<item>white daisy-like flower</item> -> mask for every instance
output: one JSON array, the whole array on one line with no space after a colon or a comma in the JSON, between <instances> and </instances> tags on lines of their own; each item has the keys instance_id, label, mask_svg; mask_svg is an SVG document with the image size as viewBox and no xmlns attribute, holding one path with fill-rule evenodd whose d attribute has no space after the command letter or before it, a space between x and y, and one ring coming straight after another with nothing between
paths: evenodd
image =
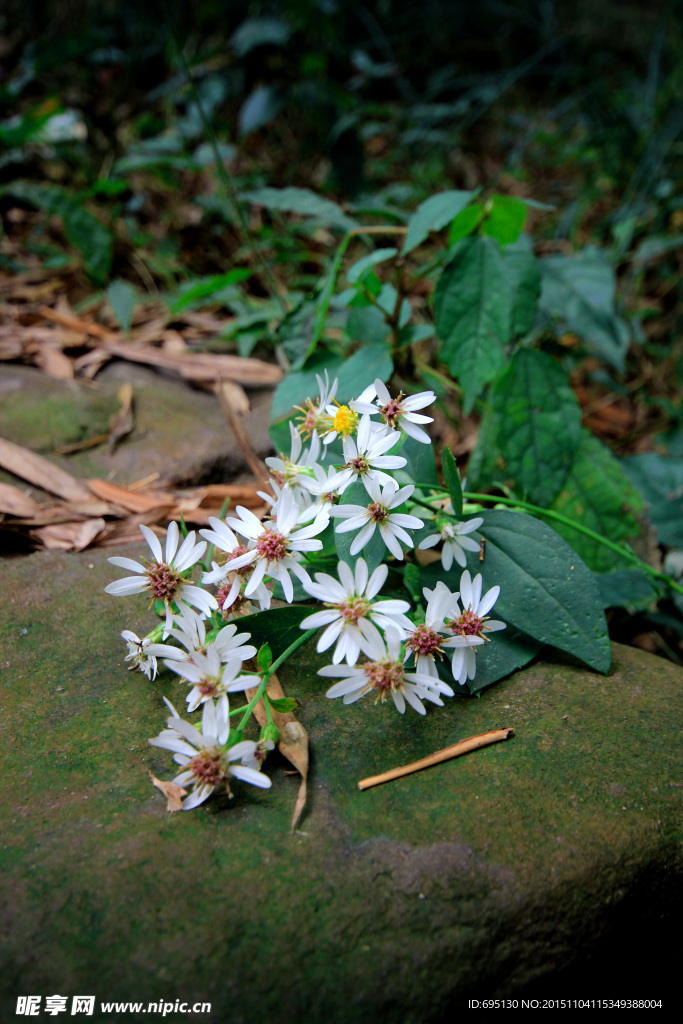
<instances>
[{"instance_id":1,"label":"white daisy-like flower","mask_svg":"<svg viewBox=\"0 0 683 1024\"><path fill-rule=\"evenodd\" d=\"M157 656L172 656L175 649L169 645L158 644L148 636L141 639L133 631L125 629L120 633L127 645L128 653L123 661L132 663L127 666L129 670L137 669L151 680L156 679L157 669Z\"/></svg>"},{"instance_id":2,"label":"white daisy-like flower","mask_svg":"<svg viewBox=\"0 0 683 1024\"><path fill-rule=\"evenodd\" d=\"M448 648L455 648L452 664L453 678L462 685L469 679L474 679L476 672L475 648L471 647L463 647L458 641L463 637L477 637L487 640L486 632L498 631L506 628L506 624L501 621L489 619L487 615L494 605L500 593L500 586L494 586L482 597L482 577L480 573L472 580L467 569L461 576L459 597L463 607L462 611L456 601L455 615L447 621L447 625L453 636L442 645Z\"/></svg>"},{"instance_id":3,"label":"white daisy-like flower","mask_svg":"<svg viewBox=\"0 0 683 1024\"><path fill-rule=\"evenodd\" d=\"M307 592L328 606L326 610L315 613L302 621L301 629L326 627L318 640L317 649L320 653L336 642L332 663L337 664L345 658L350 665L355 664L361 651L370 656L381 637L377 627L383 630L394 629L401 638L414 626L405 614L411 608L408 602L397 600L373 601L387 579L388 567L383 564L376 568L369 578L367 563L360 557L355 564L355 574L345 561L338 564L339 581L327 574L315 573L316 583L303 584Z\"/></svg>"},{"instance_id":4,"label":"white daisy-like flower","mask_svg":"<svg viewBox=\"0 0 683 1024\"><path fill-rule=\"evenodd\" d=\"M283 454L279 457L269 457L264 460L271 471L274 483L281 489L288 488L301 497L302 477L313 477L313 467L317 465L321 454L321 444L317 431L312 434L310 446L302 455L303 445L301 436L290 421L289 425L291 440L291 446L289 458Z\"/></svg>"},{"instance_id":5,"label":"white daisy-like flower","mask_svg":"<svg viewBox=\"0 0 683 1024\"><path fill-rule=\"evenodd\" d=\"M154 556L154 563L143 558L140 562L121 556L110 557L108 561L114 565L134 572L138 575L114 581L106 587L104 591L117 597L149 591L154 599L162 600L166 608L166 630L170 629L172 624L172 603L182 601L194 606L207 615L218 606L213 595L187 582L183 574L200 560L206 548L206 541L196 543L194 531L189 532L179 548L179 530L176 522L171 522L168 528L164 556L159 540L149 527L140 524L140 528Z\"/></svg>"},{"instance_id":6,"label":"white daisy-like flower","mask_svg":"<svg viewBox=\"0 0 683 1024\"><path fill-rule=\"evenodd\" d=\"M253 610L251 603L244 595L244 589L252 570L250 564L234 570L228 570L227 565L212 561L212 570L202 574L202 583L218 585L217 603L225 618L230 614L243 614ZM250 551L253 545L242 545L236 536L226 523L214 517L209 517L209 522L213 529L199 531L202 536L216 548L230 555L230 561ZM261 611L270 608L271 592L262 582L253 593L254 600L258 600Z\"/></svg>"},{"instance_id":7,"label":"white daisy-like flower","mask_svg":"<svg viewBox=\"0 0 683 1024\"><path fill-rule=\"evenodd\" d=\"M203 619L186 606L181 606L180 614L174 616L174 625L169 635L181 643L185 650L168 647L166 656L177 662L197 662L198 656L207 654L208 647L213 646L218 652L222 663L234 661L240 665L256 655L258 649L246 643L251 637L250 633L237 633L237 625L231 624L224 627L207 643L206 626Z\"/></svg>"},{"instance_id":8,"label":"white daisy-like flower","mask_svg":"<svg viewBox=\"0 0 683 1024\"><path fill-rule=\"evenodd\" d=\"M241 764L231 764L253 754L256 744L252 741L243 741L226 749L229 733L229 719L223 704L218 709L211 699L204 704L201 731L180 718L170 702L166 701L173 715L166 720L168 728L149 741L151 745L173 752L176 763L182 766L182 771L172 782L181 787L193 785L193 791L182 801L182 810L189 810L204 802L216 788L222 785L226 788L228 795L232 796L229 784L230 776L263 788L270 788L271 780L260 772Z\"/></svg>"},{"instance_id":9,"label":"white daisy-like flower","mask_svg":"<svg viewBox=\"0 0 683 1024\"><path fill-rule=\"evenodd\" d=\"M412 515L392 512L408 499L415 489L412 484L399 488L395 481L391 480L382 490L376 481L372 481L366 486L371 500L368 506L354 505L340 505L332 510L332 516L347 520L334 528L337 533L360 530L349 551L352 556L361 551L370 540L377 528L386 547L399 560L403 560L403 553L399 540L409 547L413 547L413 543L406 529L420 529L423 525L423 521Z\"/></svg>"},{"instance_id":10,"label":"white daisy-like flower","mask_svg":"<svg viewBox=\"0 0 683 1024\"><path fill-rule=\"evenodd\" d=\"M300 510L292 493L285 489L274 507L275 521L264 524L249 510L239 505L236 510L241 519L229 519L227 523L254 545L245 553L230 560L226 565L227 570L239 569L250 565L255 568L244 590L245 597L254 594L266 575L280 582L288 602L293 600L293 586L289 573L293 572L302 583L310 582L310 577L299 561L304 551L321 550L323 541L313 539L326 528L330 517L325 513L320 513L311 525L301 527L298 523Z\"/></svg>"},{"instance_id":11,"label":"white daisy-like flower","mask_svg":"<svg viewBox=\"0 0 683 1024\"><path fill-rule=\"evenodd\" d=\"M440 680L418 672L406 672L401 650L401 643L397 634L392 630L386 633L386 647L383 641L373 644L372 660L359 666L331 665L323 667L318 674L324 677L342 677L327 692L327 698L343 697L344 704L352 703L368 693L375 692L375 702L385 702L390 695L399 713L405 713L406 700L419 714L426 714L423 699L442 706L441 694L453 696L452 688Z\"/></svg>"},{"instance_id":12,"label":"white daisy-like flower","mask_svg":"<svg viewBox=\"0 0 683 1024\"><path fill-rule=\"evenodd\" d=\"M378 377L351 405L356 412L372 414L379 413L385 425L390 429L402 432L422 443L431 444L431 437L418 425L433 422L433 418L420 414L418 410L434 403L436 396L433 391L425 391L412 396L404 396L402 392L392 400L389 390Z\"/></svg>"},{"instance_id":13,"label":"white daisy-like flower","mask_svg":"<svg viewBox=\"0 0 683 1024\"><path fill-rule=\"evenodd\" d=\"M343 440L357 431L360 415L352 408L352 404L348 405L340 405L336 403L327 406L326 411L329 421L329 426L323 431L323 443L327 445L333 442L339 435Z\"/></svg>"},{"instance_id":14,"label":"white daisy-like flower","mask_svg":"<svg viewBox=\"0 0 683 1024\"><path fill-rule=\"evenodd\" d=\"M449 647L463 647L476 646L484 643L483 637L475 636L453 636L447 622L459 613L458 594L453 594L443 582L439 581L433 590L423 588L423 594L427 602L425 621L417 625L412 625L410 634L405 641L406 659L413 655L418 672L428 675L435 679L439 677L435 658L442 658L444 645L448 642Z\"/></svg>"},{"instance_id":15,"label":"white daisy-like flower","mask_svg":"<svg viewBox=\"0 0 683 1024\"><path fill-rule=\"evenodd\" d=\"M299 417L298 432L306 437L320 436L332 428L334 412L331 417L326 408L334 401L334 397L338 387L338 381L336 377L330 385L328 372L326 369L323 377L316 375L316 379L319 387L319 395L317 401L308 398L303 406L295 406L296 411L302 414L303 418Z\"/></svg>"},{"instance_id":16,"label":"white daisy-like flower","mask_svg":"<svg viewBox=\"0 0 683 1024\"><path fill-rule=\"evenodd\" d=\"M418 549L423 550L432 548L442 541L444 542L441 554L442 567L447 571L451 570L454 559L461 568L466 567L466 556L465 551L475 552L479 551L479 545L466 535L478 529L484 521L480 516L465 522L437 521L438 533L428 535L418 544Z\"/></svg>"},{"instance_id":17,"label":"white daisy-like flower","mask_svg":"<svg viewBox=\"0 0 683 1024\"><path fill-rule=\"evenodd\" d=\"M302 487L308 492L313 500L312 504L302 510L299 516L299 522L304 523L313 519L322 512L329 515L333 506L337 504L341 493L331 485L331 481L338 476L339 472L333 465L326 469L319 465L313 466L314 478L302 478L300 482Z\"/></svg>"},{"instance_id":18,"label":"white daisy-like flower","mask_svg":"<svg viewBox=\"0 0 683 1024\"><path fill-rule=\"evenodd\" d=\"M187 681L193 687L187 697L188 711L193 712L201 704L209 700L216 700L218 709L227 715L228 693L241 692L249 688L259 686L260 676L256 675L240 676L242 661L236 658L226 661L218 645L208 645L205 654L193 653L191 661L180 662L176 661L165 661L166 666ZM255 648L250 649L256 654ZM225 711L221 708L224 703Z\"/></svg>"},{"instance_id":19,"label":"white daisy-like flower","mask_svg":"<svg viewBox=\"0 0 683 1024\"><path fill-rule=\"evenodd\" d=\"M346 464L337 475L329 481L330 486L341 493L356 480L361 480L368 491L372 482L392 483L392 477L382 470L403 468L407 463L406 457L385 454L400 440L400 433L396 431L372 430L370 417L364 414L358 427L357 440L350 436L346 437L343 442L343 447Z\"/></svg>"}]
</instances>

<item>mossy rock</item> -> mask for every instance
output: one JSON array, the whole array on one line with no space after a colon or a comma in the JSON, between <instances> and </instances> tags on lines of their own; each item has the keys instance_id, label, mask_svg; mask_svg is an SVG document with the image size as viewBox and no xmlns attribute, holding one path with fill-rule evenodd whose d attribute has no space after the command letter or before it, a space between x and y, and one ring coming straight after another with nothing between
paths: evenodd
<instances>
[{"instance_id":1,"label":"mossy rock","mask_svg":"<svg viewBox=\"0 0 683 1024\"><path fill-rule=\"evenodd\" d=\"M123 362L116 362L101 371L94 383L53 380L34 368L5 365L0 386L0 436L39 453L77 477L104 477L124 486L158 471L160 482L180 485L230 481L247 468L240 450L214 395L198 390L176 378ZM111 420L119 408L118 392L123 382L132 382L135 407L134 428L111 452L106 442L69 454L55 455L55 451L109 434ZM268 431L270 391L252 393L252 410L248 424L251 441L260 457L272 451ZM7 473L0 479L16 483Z\"/></svg>"},{"instance_id":2,"label":"mossy rock","mask_svg":"<svg viewBox=\"0 0 683 1024\"><path fill-rule=\"evenodd\" d=\"M235 784L234 799L214 798L196 811L171 815L146 773L172 778L172 756L146 743L165 723L162 693L183 706L183 686L166 674L153 683L123 667L122 627L143 631L153 622L142 598L116 599L103 594L105 584L116 575L100 550L76 555L46 551L0 564L4 599L0 611L3 752L1 990L12 1019L18 994L95 994L99 1000L211 1001L211 1022L293 1021L424 1024L452 1018L468 997L552 994L653 997L676 956L671 942L680 908L680 670L663 660L617 645L611 674L601 677L567 658L541 660L474 698L459 695L443 708L430 707L426 718L361 701L349 707L325 698L316 652L306 649L280 673L285 692L298 696L313 755L308 804L299 833L290 836L289 824L298 785L276 754L266 768L274 782L269 792ZM366 792L357 790L358 779L410 761L465 737L503 726L515 727L513 739Z\"/></svg>"}]
</instances>

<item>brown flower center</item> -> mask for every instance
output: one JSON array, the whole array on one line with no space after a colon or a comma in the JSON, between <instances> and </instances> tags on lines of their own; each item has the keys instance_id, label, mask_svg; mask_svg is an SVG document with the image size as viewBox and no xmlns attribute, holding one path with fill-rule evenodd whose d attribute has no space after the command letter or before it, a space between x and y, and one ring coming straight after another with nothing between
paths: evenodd
<instances>
[{"instance_id":1,"label":"brown flower center","mask_svg":"<svg viewBox=\"0 0 683 1024\"><path fill-rule=\"evenodd\" d=\"M186 764L185 769L191 771L200 784L204 786L217 786L227 779L223 756L217 748L203 748Z\"/></svg>"},{"instance_id":2,"label":"brown flower center","mask_svg":"<svg viewBox=\"0 0 683 1024\"><path fill-rule=\"evenodd\" d=\"M371 520L376 523L381 523L385 522L389 515L389 509L385 506L378 502L372 502L368 507L367 511Z\"/></svg>"},{"instance_id":3,"label":"brown flower center","mask_svg":"<svg viewBox=\"0 0 683 1024\"><path fill-rule=\"evenodd\" d=\"M256 543L256 548L260 556L270 561L276 561L287 556L288 552L288 543L286 538L275 529L266 529L260 536Z\"/></svg>"},{"instance_id":4,"label":"brown flower center","mask_svg":"<svg viewBox=\"0 0 683 1024\"><path fill-rule=\"evenodd\" d=\"M350 468L354 469L354 471L360 475L363 475L369 472L370 468L368 460L363 456L358 456L355 458L351 459L347 465Z\"/></svg>"},{"instance_id":5,"label":"brown flower center","mask_svg":"<svg viewBox=\"0 0 683 1024\"><path fill-rule=\"evenodd\" d=\"M161 563L157 563L147 570L146 574L150 582L150 591L155 599L159 599L165 602L169 602L173 600L182 581L179 573L168 565Z\"/></svg>"},{"instance_id":6,"label":"brown flower center","mask_svg":"<svg viewBox=\"0 0 683 1024\"><path fill-rule=\"evenodd\" d=\"M380 411L386 423L393 428L399 419L403 411L402 404L402 392L396 399L392 399L382 407L380 407Z\"/></svg>"},{"instance_id":7,"label":"brown flower center","mask_svg":"<svg viewBox=\"0 0 683 1024\"><path fill-rule=\"evenodd\" d=\"M453 633L459 634L463 636L480 636L484 627L484 620L473 613L471 609L467 609L458 617L447 622L447 624Z\"/></svg>"},{"instance_id":8,"label":"brown flower center","mask_svg":"<svg viewBox=\"0 0 683 1024\"><path fill-rule=\"evenodd\" d=\"M366 690L373 689L377 690L377 700L385 701L389 692L396 689L402 689L404 678L404 672L402 663L392 661L388 659L380 662L369 662L362 667L368 681Z\"/></svg>"},{"instance_id":9,"label":"brown flower center","mask_svg":"<svg viewBox=\"0 0 683 1024\"><path fill-rule=\"evenodd\" d=\"M337 606L345 622L349 623L355 626L361 618L367 615L370 610L371 606L370 602L361 597L353 597L339 603Z\"/></svg>"},{"instance_id":10,"label":"brown flower center","mask_svg":"<svg viewBox=\"0 0 683 1024\"><path fill-rule=\"evenodd\" d=\"M441 642L442 638L436 631L424 624L419 624L406 642L406 646L419 656L434 656L441 653Z\"/></svg>"}]
</instances>

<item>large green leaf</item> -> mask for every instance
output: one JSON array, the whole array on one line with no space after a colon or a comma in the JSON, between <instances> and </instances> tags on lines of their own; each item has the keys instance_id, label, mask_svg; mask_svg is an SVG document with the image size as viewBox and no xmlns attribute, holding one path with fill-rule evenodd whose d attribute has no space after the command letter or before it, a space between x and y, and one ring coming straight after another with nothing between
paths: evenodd
<instances>
[{"instance_id":1,"label":"large green leaf","mask_svg":"<svg viewBox=\"0 0 683 1024\"><path fill-rule=\"evenodd\" d=\"M531 331L534 326L541 288L541 276L538 262L534 254L529 236L521 235L514 244L509 245L502 255L515 298L512 317L512 331L515 336L522 337Z\"/></svg>"},{"instance_id":2,"label":"large green leaf","mask_svg":"<svg viewBox=\"0 0 683 1024\"><path fill-rule=\"evenodd\" d=\"M476 649L477 669L475 679L467 681L466 685L471 693L476 693L498 681L517 669L521 668L534 658L543 645L511 625L507 625L505 630L489 634L491 638L490 642ZM493 612L497 614L497 605Z\"/></svg>"},{"instance_id":3,"label":"large green leaf","mask_svg":"<svg viewBox=\"0 0 683 1024\"><path fill-rule=\"evenodd\" d=\"M549 507L614 542L636 539L642 532L638 518L644 512L644 501L618 462L606 447L586 430L582 430L580 440L570 472L558 495ZM589 537L553 520L552 527L568 541L590 568L597 572L605 573L618 566L624 567L626 563L613 551Z\"/></svg>"},{"instance_id":4,"label":"large green leaf","mask_svg":"<svg viewBox=\"0 0 683 1024\"><path fill-rule=\"evenodd\" d=\"M653 453L627 457L620 460L621 465L628 476L648 502L650 518L658 533L658 538L661 543L674 547L683 547L683 459L669 456L663 456Z\"/></svg>"},{"instance_id":5,"label":"large green leaf","mask_svg":"<svg viewBox=\"0 0 683 1024\"><path fill-rule=\"evenodd\" d=\"M318 219L333 227L337 227L347 232L359 227L358 222L348 216L336 202L319 196L311 190L291 186L284 188L267 187L242 193L239 199L268 208Z\"/></svg>"},{"instance_id":6,"label":"large green leaf","mask_svg":"<svg viewBox=\"0 0 683 1024\"><path fill-rule=\"evenodd\" d=\"M402 255L407 254L423 242L431 231L439 231L453 220L479 191L471 191L449 190L430 197L419 205L409 221L407 234L402 251Z\"/></svg>"},{"instance_id":7,"label":"large green leaf","mask_svg":"<svg viewBox=\"0 0 683 1024\"><path fill-rule=\"evenodd\" d=\"M490 615L511 624L540 644L548 644L570 653L600 672L608 672L611 662L611 649L600 594L594 576L573 549L551 528L539 520L520 512L493 510L482 512L484 523L480 530L471 534L472 538L486 537L485 563L474 562L469 571L482 573L485 591L495 585L500 585L501 593ZM459 590L460 569L446 573L431 566L423 573L434 582L441 577L452 590Z\"/></svg>"},{"instance_id":8,"label":"large green leaf","mask_svg":"<svg viewBox=\"0 0 683 1024\"><path fill-rule=\"evenodd\" d=\"M381 538L379 528L376 528L373 535L368 544L357 554L352 556L350 553L350 549L359 531L352 531L341 533L335 532L335 542L339 559L344 561L353 568L360 557L365 559L370 573L380 565L387 553L387 549ZM367 507L372 501L363 483L354 483L345 490L341 499L342 504L358 505ZM339 525L346 520L335 520L335 525Z\"/></svg>"},{"instance_id":9,"label":"large green leaf","mask_svg":"<svg viewBox=\"0 0 683 1024\"><path fill-rule=\"evenodd\" d=\"M596 355L619 372L623 372L626 353L630 343L630 329L615 313L615 299L616 283L614 270L604 253L590 246L584 252L571 256L554 256L541 259L542 287L539 306L546 317L559 319L566 329L579 335Z\"/></svg>"},{"instance_id":10,"label":"large green leaf","mask_svg":"<svg viewBox=\"0 0 683 1024\"><path fill-rule=\"evenodd\" d=\"M270 647L274 661L295 641L301 636L300 624L311 612L311 607L300 605L291 605L287 607L272 609L239 618L237 624L239 631L248 631L251 635L251 643L258 648L267 643Z\"/></svg>"},{"instance_id":11,"label":"large green leaf","mask_svg":"<svg viewBox=\"0 0 683 1024\"><path fill-rule=\"evenodd\" d=\"M493 387L490 397L491 410L497 415L500 427L495 444L506 466L506 477L514 479L518 493L524 493L534 503L545 506L552 502L568 475L580 438L580 409L563 371L551 357L538 351L523 349L518 351L505 371Z\"/></svg>"},{"instance_id":12,"label":"large green leaf","mask_svg":"<svg viewBox=\"0 0 683 1024\"><path fill-rule=\"evenodd\" d=\"M455 247L453 256L443 272L436 289L435 304L437 333L442 342L441 354L464 391L464 411L468 413L486 384L495 378L505 365L506 357L504 347L510 339L513 292L498 243L490 238L473 237L464 239Z\"/></svg>"}]
</instances>

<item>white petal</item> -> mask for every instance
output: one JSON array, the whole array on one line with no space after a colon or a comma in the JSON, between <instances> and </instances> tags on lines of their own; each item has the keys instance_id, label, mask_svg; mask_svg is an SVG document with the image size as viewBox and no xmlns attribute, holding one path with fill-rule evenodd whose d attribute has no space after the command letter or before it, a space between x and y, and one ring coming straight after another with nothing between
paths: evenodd
<instances>
[{"instance_id":1,"label":"white petal","mask_svg":"<svg viewBox=\"0 0 683 1024\"><path fill-rule=\"evenodd\" d=\"M163 563L163 558L162 549L158 538L154 532L147 525L140 525L140 529L148 544L157 563Z\"/></svg>"}]
</instances>

